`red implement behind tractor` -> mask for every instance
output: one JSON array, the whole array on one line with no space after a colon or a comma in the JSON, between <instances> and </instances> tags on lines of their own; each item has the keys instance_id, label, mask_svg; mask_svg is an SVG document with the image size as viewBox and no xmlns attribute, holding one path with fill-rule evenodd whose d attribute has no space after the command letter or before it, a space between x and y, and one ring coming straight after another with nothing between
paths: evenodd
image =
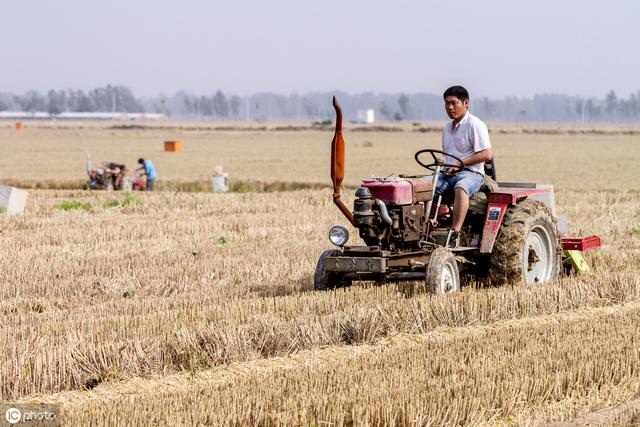
<instances>
[{"instance_id":1,"label":"red implement behind tractor","mask_svg":"<svg viewBox=\"0 0 640 427\"><path fill-rule=\"evenodd\" d=\"M441 293L459 291L462 277L488 279L494 285L523 282L527 284L542 283L558 278L564 263L565 271L573 269L582 270L586 267L579 251L600 247L600 240L596 235L585 238L561 238L557 225L553 186L529 183L515 183L495 182L496 170L494 161L485 165L485 182L480 191L470 198L470 205L462 230L462 244L454 248L448 248L451 231L453 199L436 195L435 190L440 171L451 166L464 167L461 160L439 150L420 150L414 155L418 164L432 172L428 175L379 177L365 180L356 191L353 212L340 200L340 192L344 174L345 143L342 134L342 112L334 97L333 104L337 114L336 128L331 150L331 177L334 187L333 200L350 224L355 227L366 246L347 246L349 232L344 226L333 226L329 233L330 241L339 248L325 251L319 259L314 278L314 289L323 290L349 286L355 280L372 280L378 282L409 280L424 280L430 292ZM454 165L445 163L445 157L454 160Z\"/></svg>"}]
</instances>

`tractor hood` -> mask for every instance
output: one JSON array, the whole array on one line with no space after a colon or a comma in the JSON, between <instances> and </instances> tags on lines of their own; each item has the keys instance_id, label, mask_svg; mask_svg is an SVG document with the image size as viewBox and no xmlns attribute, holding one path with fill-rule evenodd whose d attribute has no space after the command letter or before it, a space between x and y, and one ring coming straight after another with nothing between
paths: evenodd
<instances>
[{"instance_id":1,"label":"tractor hood","mask_svg":"<svg viewBox=\"0 0 640 427\"><path fill-rule=\"evenodd\" d=\"M407 205L430 200L432 192L432 183L431 176L419 178L383 177L376 177L369 179L363 181L361 186L369 189L373 197L382 201L386 204L395 205Z\"/></svg>"}]
</instances>

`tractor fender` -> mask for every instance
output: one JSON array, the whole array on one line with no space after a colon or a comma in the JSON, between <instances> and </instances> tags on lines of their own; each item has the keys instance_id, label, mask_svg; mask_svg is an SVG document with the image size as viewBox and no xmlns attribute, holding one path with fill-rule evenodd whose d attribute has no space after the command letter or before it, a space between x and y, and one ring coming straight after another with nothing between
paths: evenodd
<instances>
[{"instance_id":1,"label":"tractor fender","mask_svg":"<svg viewBox=\"0 0 640 427\"><path fill-rule=\"evenodd\" d=\"M487 212L486 212L480 248L480 253L491 253L506 211L511 204L512 203L498 202L492 202L490 201L487 206Z\"/></svg>"},{"instance_id":2,"label":"tractor fender","mask_svg":"<svg viewBox=\"0 0 640 427\"><path fill-rule=\"evenodd\" d=\"M515 187L517 184L512 184L514 187L508 188L501 187L498 191L489 193L480 249L480 253L491 253L506 211L510 206L514 205L520 201L527 199L537 200L545 204L550 210L553 216L555 216L555 205L554 190L552 185L548 185L534 184L533 187Z\"/></svg>"}]
</instances>

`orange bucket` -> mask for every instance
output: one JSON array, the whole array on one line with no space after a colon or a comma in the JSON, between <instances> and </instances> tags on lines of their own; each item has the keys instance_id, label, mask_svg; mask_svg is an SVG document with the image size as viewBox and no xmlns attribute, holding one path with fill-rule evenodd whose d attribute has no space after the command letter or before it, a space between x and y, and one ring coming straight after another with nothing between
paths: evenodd
<instances>
[{"instance_id":1,"label":"orange bucket","mask_svg":"<svg viewBox=\"0 0 640 427\"><path fill-rule=\"evenodd\" d=\"M180 152L181 150L181 142L177 140L175 141L165 141L164 144L164 151L167 152Z\"/></svg>"},{"instance_id":2,"label":"orange bucket","mask_svg":"<svg viewBox=\"0 0 640 427\"><path fill-rule=\"evenodd\" d=\"M15 128L16 130L20 130L24 127L22 122L16 122L15 124Z\"/></svg>"}]
</instances>

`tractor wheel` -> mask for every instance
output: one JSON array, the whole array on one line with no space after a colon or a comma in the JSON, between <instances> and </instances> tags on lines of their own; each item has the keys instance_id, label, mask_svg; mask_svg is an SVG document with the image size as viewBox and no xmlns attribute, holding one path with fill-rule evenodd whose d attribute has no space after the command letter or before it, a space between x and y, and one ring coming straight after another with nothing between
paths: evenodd
<instances>
[{"instance_id":1,"label":"tractor wheel","mask_svg":"<svg viewBox=\"0 0 640 427\"><path fill-rule=\"evenodd\" d=\"M429 292L437 294L443 294L452 292L456 292L460 290L460 277L457 263L453 254L448 248L440 247L433 251L429 260L426 271L426 284Z\"/></svg>"},{"instance_id":2,"label":"tractor wheel","mask_svg":"<svg viewBox=\"0 0 640 427\"><path fill-rule=\"evenodd\" d=\"M326 250L321 255L318 261L314 277L314 290L328 290L337 288L350 286L352 282L341 280L339 274L333 272L328 272L325 270L326 258L332 256L338 256L342 254L342 252L338 250Z\"/></svg>"},{"instance_id":3,"label":"tractor wheel","mask_svg":"<svg viewBox=\"0 0 640 427\"><path fill-rule=\"evenodd\" d=\"M508 283L519 283L523 282L529 285L537 283L544 283L558 278L560 270L562 252L557 230L556 222L551 212L542 202L531 200L525 200L508 209L505 215L496 240L490 259L490 280L493 285L502 285Z\"/></svg>"}]
</instances>

